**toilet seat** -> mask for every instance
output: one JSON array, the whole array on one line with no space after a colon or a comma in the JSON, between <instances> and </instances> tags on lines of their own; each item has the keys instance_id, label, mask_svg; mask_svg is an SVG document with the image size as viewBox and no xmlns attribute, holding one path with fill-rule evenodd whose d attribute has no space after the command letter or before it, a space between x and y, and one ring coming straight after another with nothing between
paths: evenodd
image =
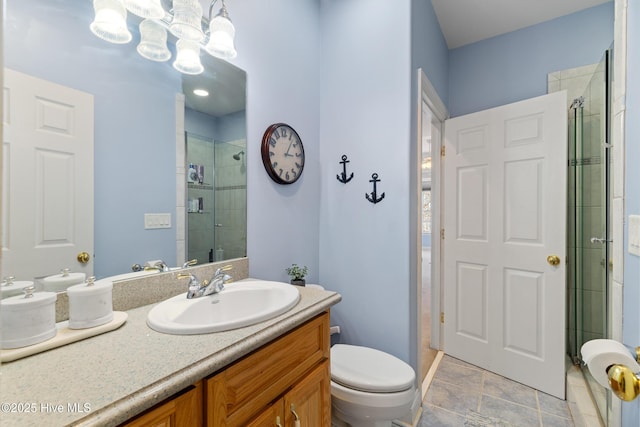
<instances>
[{"instance_id":1,"label":"toilet seat","mask_svg":"<svg viewBox=\"0 0 640 427\"><path fill-rule=\"evenodd\" d=\"M415 372L409 365L392 355L372 348L342 344L336 344L331 349L331 380L345 387L355 390L372 393L394 393L408 390L413 387L415 379Z\"/></svg>"}]
</instances>

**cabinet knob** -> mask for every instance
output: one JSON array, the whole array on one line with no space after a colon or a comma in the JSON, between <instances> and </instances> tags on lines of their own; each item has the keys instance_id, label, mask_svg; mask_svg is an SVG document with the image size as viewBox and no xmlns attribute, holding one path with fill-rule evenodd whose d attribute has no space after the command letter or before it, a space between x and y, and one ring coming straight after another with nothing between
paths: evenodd
<instances>
[{"instance_id":1,"label":"cabinet knob","mask_svg":"<svg viewBox=\"0 0 640 427\"><path fill-rule=\"evenodd\" d=\"M275 422L276 427L282 427L281 421L279 416L277 416L276 419L276 424Z\"/></svg>"}]
</instances>

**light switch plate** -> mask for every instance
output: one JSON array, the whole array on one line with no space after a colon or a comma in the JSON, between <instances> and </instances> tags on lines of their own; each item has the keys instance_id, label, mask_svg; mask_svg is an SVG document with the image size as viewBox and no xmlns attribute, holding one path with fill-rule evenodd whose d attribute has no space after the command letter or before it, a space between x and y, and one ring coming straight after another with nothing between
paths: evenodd
<instances>
[{"instance_id":1,"label":"light switch plate","mask_svg":"<svg viewBox=\"0 0 640 427\"><path fill-rule=\"evenodd\" d=\"M144 213L144 219L145 229L164 229L171 228L171 213Z\"/></svg>"},{"instance_id":2,"label":"light switch plate","mask_svg":"<svg viewBox=\"0 0 640 427\"><path fill-rule=\"evenodd\" d=\"M628 230L628 253L635 255L640 256L640 215L629 215Z\"/></svg>"}]
</instances>

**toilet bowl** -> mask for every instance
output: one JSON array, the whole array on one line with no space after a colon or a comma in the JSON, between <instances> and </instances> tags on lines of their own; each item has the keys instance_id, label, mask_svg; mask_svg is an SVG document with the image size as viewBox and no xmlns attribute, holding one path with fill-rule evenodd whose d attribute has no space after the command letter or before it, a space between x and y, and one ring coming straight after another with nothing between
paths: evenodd
<instances>
[{"instance_id":1,"label":"toilet bowl","mask_svg":"<svg viewBox=\"0 0 640 427\"><path fill-rule=\"evenodd\" d=\"M415 372L408 364L390 354L370 348L352 345L336 344L331 349L331 375L332 425L340 427L348 426L355 427L390 427L393 420L406 415L410 410L415 394Z\"/></svg>"}]
</instances>

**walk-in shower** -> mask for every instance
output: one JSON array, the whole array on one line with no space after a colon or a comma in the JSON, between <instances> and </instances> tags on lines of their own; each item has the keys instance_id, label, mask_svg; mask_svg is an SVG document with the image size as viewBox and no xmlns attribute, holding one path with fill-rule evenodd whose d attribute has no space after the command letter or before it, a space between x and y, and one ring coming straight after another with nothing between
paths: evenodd
<instances>
[{"instance_id":1,"label":"walk-in shower","mask_svg":"<svg viewBox=\"0 0 640 427\"><path fill-rule=\"evenodd\" d=\"M586 84L581 94L573 99L569 107L568 200L567 252L568 256L567 274L568 314L568 354L575 364L581 364L580 347L589 340L608 337L608 286L610 279L610 182L610 119L610 52L606 52L602 60L584 80ZM583 371L603 419L607 421L607 392L594 381L587 370Z\"/></svg>"}]
</instances>

